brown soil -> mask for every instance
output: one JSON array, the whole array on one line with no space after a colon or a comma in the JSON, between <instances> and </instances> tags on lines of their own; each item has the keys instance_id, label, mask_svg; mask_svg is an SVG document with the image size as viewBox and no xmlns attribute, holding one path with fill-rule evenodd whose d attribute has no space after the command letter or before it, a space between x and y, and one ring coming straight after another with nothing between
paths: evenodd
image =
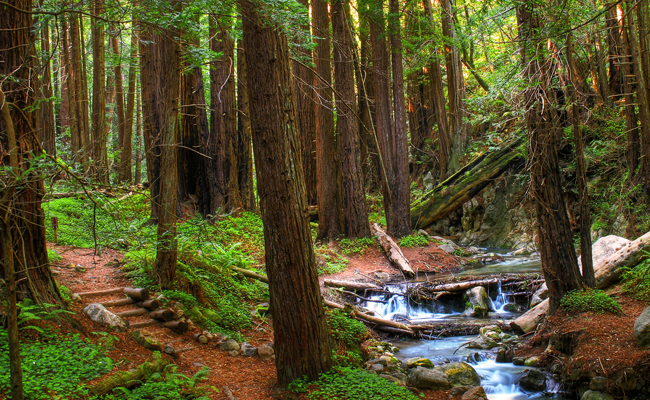
<instances>
[{"instance_id":1,"label":"brown soil","mask_svg":"<svg viewBox=\"0 0 650 400\"><path fill-rule=\"evenodd\" d=\"M561 310L547 320L540 330L527 344L518 351L518 355L526 357L536 355L540 357L542 366L552 368L555 363L560 367L562 379L574 389L588 385L591 378L595 376L601 376L607 379L605 390L617 398L622 398L623 392L632 390L626 382L633 382L640 378L646 381L650 373L650 349L642 349L636 345L633 332L634 322L648 304L630 298L613 289L609 294L621 304L623 311L620 315L587 313L571 315Z\"/></svg>"},{"instance_id":2,"label":"brown soil","mask_svg":"<svg viewBox=\"0 0 650 400\"><path fill-rule=\"evenodd\" d=\"M296 398L291 394L275 390L275 367L273 362L240 356L231 356L226 352L218 350L213 342L202 346L193 340L192 334L202 331L196 327L181 335L159 326L144 327L163 344L169 344L180 351L172 361L178 366L178 372L190 377L205 365L212 370L204 384L220 390L211 395L210 399L229 399L224 390L225 386L240 400ZM83 249L49 244L50 248L56 249L63 258L61 262L53 263L52 270L59 282L69 288L71 292L78 293L133 286L120 270L122 254L112 250L106 250L100 255L95 255L92 249ZM377 271L389 272L394 280L401 280L401 274L392 268L379 249L370 248L361 255L350 255L350 264L346 271L327 277L342 279L366 279L361 274L372 276ZM424 248L404 248L404 253L416 271L439 272L456 268L458 264L455 259L432 244ZM138 344L130 337L130 331L125 333L113 333L120 339L109 355L116 363L115 371L128 370L152 359L152 353ZM91 302L100 302L122 298L122 293L98 296L82 296L82 302L72 304L71 310L76 312L73 318L77 321L82 332L95 342L100 336L92 334L105 329L89 320L82 313L82 309ZM272 325L266 321L257 321L256 329L242 333L255 346L273 341ZM448 399L447 391L425 393L424 399ZM117 312L134 308L134 306L113 307L112 311ZM146 319L146 317L130 318L131 323Z\"/></svg>"}]
</instances>

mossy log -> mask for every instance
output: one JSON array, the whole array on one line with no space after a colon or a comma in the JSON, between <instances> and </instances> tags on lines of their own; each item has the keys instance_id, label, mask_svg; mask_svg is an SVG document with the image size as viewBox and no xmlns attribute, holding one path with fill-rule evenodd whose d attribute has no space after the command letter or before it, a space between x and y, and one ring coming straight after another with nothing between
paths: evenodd
<instances>
[{"instance_id":1,"label":"mossy log","mask_svg":"<svg viewBox=\"0 0 650 400\"><path fill-rule=\"evenodd\" d=\"M124 387L129 388L141 383L146 377L158 372L162 372L165 367L170 363L170 361L162 358L159 353L154 353L154 361L152 362L147 361L138 367L132 370L119 372L102 379L90 387L90 391L93 395L100 396L108 394L114 389L118 387Z\"/></svg>"},{"instance_id":2,"label":"mossy log","mask_svg":"<svg viewBox=\"0 0 650 400\"><path fill-rule=\"evenodd\" d=\"M521 157L516 150L521 144L522 140L516 140L508 143L501 148L484 154L475 159L446 180L411 204L411 224L414 230L426 228L435 222L445 217L471 199L496 178L503 174L514 161Z\"/></svg>"}]
</instances>

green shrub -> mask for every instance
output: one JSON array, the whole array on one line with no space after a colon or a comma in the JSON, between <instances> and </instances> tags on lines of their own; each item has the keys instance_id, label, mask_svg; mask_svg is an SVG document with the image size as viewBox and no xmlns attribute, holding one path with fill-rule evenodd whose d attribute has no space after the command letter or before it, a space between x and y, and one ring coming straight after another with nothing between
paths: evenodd
<instances>
[{"instance_id":1,"label":"green shrub","mask_svg":"<svg viewBox=\"0 0 650 400\"><path fill-rule=\"evenodd\" d=\"M112 391L120 394L106 396L105 400L147 400L151 399L162 400L190 399L201 400L206 400L210 399L206 395L210 388L206 387L197 387L197 384L206 379L210 368L203 367L191 378L177 372L177 366L173 365L168 365L162 373L155 373L147 377L142 384L131 390L120 386Z\"/></svg>"},{"instance_id":2,"label":"green shrub","mask_svg":"<svg viewBox=\"0 0 650 400\"><path fill-rule=\"evenodd\" d=\"M364 370L346 367L334 368L330 371L320 375L319 379L311 383L308 383L306 377L296 380L289 385L290 389L300 393L305 393L311 391L306 397L311 400L329 400L333 399L344 400L383 400L387 399L396 400L415 400L419 398L411 393L408 389L398 386L391 382L374 374L369 373Z\"/></svg>"},{"instance_id":3,"label":"green shrub","mask_svg":"<svg viewBox=\"0 0 650 400\"><path fill-rule=\"evenodd\" d=\"M650 258L648 258L634 268L625 272L622 276L621 279L623 283L623 292L627 294L631 297L641 301L650 302ZM650 257L650 252L644 251L647 257Z\"/></svg>"},{"instance_id":4,"label":"green shrub","mask_svg":"<svg viewBox=\"0 0 650 400\"><path fill-rule=\"evenodd\" d=\"M326 313L330 332L333 338L349 347L358 347L360 343L367 339L369 335L368 330L363 323L346 315L342 310L327 310Z\"/></svg>"},{"instance_id":5,"label":"green shrub","mask_svg":"<svg viewBox=\"0 0 650 400\"><path fill-rule=\"evenodd\" d=\"M400 238L399 245L402 247L423 247L428 245L429 241L428 237L416 233Z\"/></svg>"},{"instance_id":6,"label":"green shrub","mask_svg":"<svg viewBox=\"0 0 650 400\"><path fill-rule=\"evenodd\" d=\"M318 275L334 274L346 270L349 264L349 260L345 257L333 251L326 246L317 246L315 249L316 260Z\"/></svg>"},{"instance_id":7,"label":"green shrub","mask_svg":"<svg viewBox=\"0 0 650 400\"><path fill-rule=\"evenodd\" d=\"M58 338L47 343L33 342L21 342L21 355L25 398L38 400L56 398L74 399L85 398L89 391L82 382L91 380L112 370L112 360L104 355L100 348L83 339L78 334L68 338ZM10 368L7 335L6 330L0 329L0 392L6 394L10 393Z\"/></svg>"},{"instance_id":8,"label":"green shrub","mask_svg":"<svg viewBox=\"0 0 650 400\"><path fill-rule=\"evenodd\" d=\"M56 250L47 248L49 249L47 249L49 263L50 262L58 262L62 261L62 258L60 254Z\"/></svg>"},{"instance_id":9,"label":"green shrub","mask_svg":"<svg viewBox=\"0 0 650 400\"><path fill-rule=\"evenodd\" d=\"M584 289L580 290L575 290L570 292L563 297L560 302L561 307L568 312L573 313L579 313L589 311L602 314L605 313L619 314L622 310L620 304L605 293L604 291L596 289Z\"/></svg>"},{"instance_id":10,"label":"green shrub","mask_svg":"<svg viewBox=\"0 0 650 400\"><path fill-rule=\"evenodd\" d=\"M339 247L343 253L347 255L356 254L363 254L366 249L375 245L375 241L373 238L369 238L356 238L352 239L344 238L339 241Z\"/></svg>"}]
</instances>

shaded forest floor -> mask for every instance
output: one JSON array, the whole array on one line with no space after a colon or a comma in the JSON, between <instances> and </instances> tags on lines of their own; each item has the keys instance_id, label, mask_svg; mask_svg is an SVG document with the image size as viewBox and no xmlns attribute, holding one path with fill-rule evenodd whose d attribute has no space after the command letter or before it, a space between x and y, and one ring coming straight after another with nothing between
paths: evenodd
<instances>
[{"instance_id":1,"label":"shaded forest floor","mask_svg":"<svg viewBox=\"0 0 650 400\"><path fill-rule=\"evenodd\" d=\"M228 388L237 399L284 399L299 398L295 393L278 391L274 386L276 380L274 362L262 360L256 357L232 356L216 347L214 342L202 345L193 340L192 335L202 331L197 326L182 334L177 334L158 326L144 327L163 344L170 344L179 352L172 360L178 367L178 372L191 377L206 365L211 370L203 385L217 389L209 397L213 399L229 399L224 388ZM101 255L95 255L93 249L48 244L49 248L56 250L62 257L61 261L53 263L52 269L58 281L73 293L78 293L133 286L121 269L123 255L113 250L104 250ZM339 279L364 279L363 275L371 276L376 272L389 272L395 281L402 281L401 274L392 268L381 251L375 247L370 247L361 254L350 255L348 268L336 274L320 276L321 280L327 277ZM416 271L439 272L451 271L458 268L458 259L437 248L436 244L432 243L425 247L403 248L404 252ZM114 372L132 369L152 359L152 352L137 344L130 334L132 329L124 333L111 333L119 339L108 355L115 363ZM74 302L70 309L75 312L73 316L83 334L95 342L103 336L94 333L105 329L83 316L82 310L89 303L113 300L119 297L114 294L88 297L84 296L81 302ZM255 319L255 328L240 333L255 347L273 341L271 321ZM424 399L448 398L446 392L429 392ZM61 327L62 334L72 327ZM115 313L123 310L118 308L109 308ZM137 323L138 318L129 320Z\"/></svg>"},{"instance_id":2,"label":"shaded forest floor","mask_svg":"<svg viewBox=\"0 0 650 400\"><path fill-rule=\"evenodd\" d=\"M642 350L635 346L632 327L636 318L646 305L623 295L615 289L611 294L623 305L623 314L619 315L585 313L573 316L560 311L519 350L520 355L540 355L544 366L549 368L558 363L564 377L574 379L576 383L597 375L607 377L607 386L620 393L629 380L636 376L650 372L650 350ZM178 372L190 377L206 366L210 368L207 380L202 384L214 389L208 398L215 399L229 399L226 388L238 399L302 399L307 397L292 392L278 391L275 386L275 362L262 360L256 357L232 356L216 347L214 342L202 345L193 340L192 335L201 331L197 326L180 335L159 326L146 327L161 343L173 346L179 352L172 360L178 367ZM92 249L50 245L62 256L62 260L53 264L53 270L59 282L75 293L129 286L133 286L121 270L122 256L118 251L106 250L99 256L95 256ZM402 281L401 274L392 268L379 248L371 247L362 253L349 256L349 265L343 272L321 276L321 281L325 278L361 280L378 272L390 273L394 281ZM459 259L439 249L436 244L432 243L425 247L404 248L404 253L416 270L442 273L457 270ZM108 354L115 362L115 371L132 369L152 358L152 353L135 342L129 333L112 333L119 339ZM76 313L73 317L84 335L96 342L103 336L93 333L105 330L82 315L82 308L89 303L115 299L115 294L83 298L81 303L75 301L70 308ZM254 347L273 341L273 334L270 319L255 319L253 328L241 333ZM422 399L437 400L449 398L449 391L424 391ZM63 334L72 327L61 327Z\"/></svg>"}]
</instances>

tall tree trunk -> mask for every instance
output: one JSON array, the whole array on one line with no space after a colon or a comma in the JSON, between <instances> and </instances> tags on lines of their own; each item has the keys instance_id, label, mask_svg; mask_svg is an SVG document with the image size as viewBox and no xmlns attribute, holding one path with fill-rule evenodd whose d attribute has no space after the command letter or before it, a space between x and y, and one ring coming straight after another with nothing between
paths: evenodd
<instances>
[{"instance_id":1,"label":"tall tree trunk","mask_svg":"<svg viewBox=\"0 0 650 400\"><path fill-rule=\"evenodd\" d=\"M132 147L133 135L136 83L138 37L135 29L131 37L131 50L130 63L128 77L128 90L126 98L126 108L124 126L124 137L121 146L121 155L120 178L121 182L129 182L133 179L132 168L133 145Z\"/></svg>"},{"instance_id":2,"label":"tall tree trunk","mask_svg":"<svg viewBox=\"0 0 650 400\"><path fill-rule=\"evenodd\" d=\"M393 191L396 177L392 157L394 153L392 146L392 139L394 132L394 125L392 119L392 110L390 96L390 80L389 57L385 32L385 22L383 10L383 0L378 0L370 5L370 23L373 69L376 115L376 138L379 150L383 200L385 213L388 226L393 227L396 214L396 204ZM394 234L389 228L389 234Z\"/></svg>"},{"instance_id":3,"label":"tall tree trunk","mask_svg":"<svg viewBox=\"0 0 650 400\"><path fill-rule=\"evenodd\" d=\"M180 141L182 146L178 151L178 172L179 200L186 200L191 197L200 196L200 188L207 191L205 172L202 168L205 163L201 154L201 140L209 135L207 108L202 70L200 66L184 66L190 70L181 76L181 104L182 108L181 119L181 136ZM192 40L188 46L199 47L199 38Z\"/></svg>"},{"instance_id":4,"label":"tall tree trunk","mask_svg":"<svg viewBox=\"0 0 650 400\"><path fill-rule=\"evenodd\" d=\"M363 176L364 182L368 190L373 193L378 191L380 186L380 163L375 131L375 122L376 116L374 104L374 76L370 62L370 44L369 25L366 19L360 20L360 55L355 69L359 109L358 113L360 117L359 136L361 140L361 155ZM368 4L363 0L358 0L358 7L366 13Z\"/></svg>"},{"instance_id":5,"label":"tall tree trunk","mask_svg":"<svg viewBox=\"0 0 650 400\"><path fill-rule=\"evenodd\" d=\"M209 205L204 204L204 215L216 213L218 210L229 211L237 207L240 201L239 196L236 159L235 152L237 145L235 90L235 74L234 43L228 32L232 23L228 21L215 21L211 16L210 23L210 44L211 50L222 54L221 59L212 63L210 67L211 87L211 100L210 104L211 116L210 133L204 140L204 146L212 160L206 160L206 175L208 182ZM208 200L203 197L204 203Z\"/></svg>"},{"instance_id":6,"label":"tall tree trunk","mask_svg":"<svg viewBox=\"0 0 650 400\"><path fill-rule=\"evenodd\" d=\"M579 119L579 106L577 102L578 98L573 80L575 69L573 59L573 46L570 32L567 36L566 56L568 67L569 78L571 82L571 115L574 138L577 169L576 173L578 182L578 192L580 212L579 216L580 220L580 241L582 272L583 281L587 287L595 288L595 277L593 265L591 234L591 214L590 199L587 186L587 170L584 152L584 144L582 132Z\"/></svg>"},{"instance_id":7,"label":"tall tree trunk","mask_svg":"<svg viewBox=\"0 0 650 400\"><path fill-rule=\"evenodd\" d=\"M328 333L316 270L315 260L308 221L304 212L307 207L304 180L299 161L299 142L296 123L287 41L272 24L261 19L260 12L253 3L247 0L241 0L244 38L248 68L251 120L260 206L264 228L266 268L269 280L270 301L273 321L277 376L279 386L286 386L295 379L304 376L314 379L331 368L331 357Z\"/></svg>"},{"instance_id":8,"label":"tall tree trunk","mask_svg":"<svg viewBox=\"0 0 650 400\"><path fill-rule=\"evenodd\" d=\"M238 155L239 177L239 185L243 208L248 211L252 211L256 209L253 176L252 137L248 91L248 76L245 53L245 50L240 47L238 50L237 65L238 85L237 89L238 125L238 142L239 146Z\"/></svg>"},{"instance_id":9,"label":"tall tree trunk","mask_svg":"<svg viewBox=\"0 0 650 400\"><path fill-rule=\"evenodd\" d=\"M126 114L124 98L124 89L122 71L122 65L120 47L120 35L118 30L113 27L110 40L111 46L115 60L114 71L116 113L117 115L117 129L118 137L117 144L119 156L117 162L118 181L124 182L124 174L122 166L123 164L122 160L125 156L130 158L130 154L124 154L124 150L126 138Z\"/></svg>"},{"instance_id":10,"label":"tall tree trunk","mask_svg":"<svg viewBox=\"0 0 650 400\"><path fill-rule=\"evenodd\" d=\"M334 67L336 91L341 96L336 98L337 132L339 140L341 158L343 205L343 212L345 235L350 238L359 237L367 237L371 235L368 218L361 165L361 149L358 134L358 122L356 118L356 108L354 78L354 49L351 30L349 6L346 0L332 0L331 11L333 37L338 39L334 48Z\"/></svg>"},{"instance_id":11,"label":"tall tree trunk","mask_svg":"<svg viewBox=\"0 0 650 400\"><path fill-rule=\"evenodd\" d=\"M136 144L135 159L134 184L138 185L141 181L142 161L142 149L144 145L143 136L141 116L142 116L141 91L142 90L138 90L136 94L135 105L136 123L136 127L135 131L137 146Z\"/></svg>"},{"instance_id":12,"label":"tall tree trunk","mask_svg":"<svg viewBox=\"0 0 650 400\"><path fill-rule=\"evenodd\" d=\"M62 22L62 62L64 71L63 75L64 83L62 92L65 92L65 99L66 99L64 111L67 111L67 118L62 119L64 126L70 126L70 145L72 153L71 163L74 165L82 161L83 144L80 129L80 124L77 115L77 98L78 92L77 87L77 80L75 76L77 72L72 59L71 43L70 39L72 27L65 18Z\"/></svg>"},{"instance_id":13,"label":"tall tree trunk","mask_svg":"<svg viewBox=\"0 0 650 400\"><path fill-rule=\"evenodd\" d=\"M323 81L318 80L316 84L315 136L316 142L316 162L317 190L319 211L318 240L338 238L344 231L342 223L341 190L341 178L339 141L335 133L333 109L333 94L331 88L332 78L330 56L331 46L329 28L328 5L327 0L312 0L312 16L316 47L314 54L317 73Z\"/></svg>"},{"instance_id":14,"label":"tall tree trunk","mask_svg":"<svg viewBox=\"0 0 650 400\"><path fill-rule=\"evenodd\" d=\"M141 33L142 74L143 90L143 107L145 123L145 130L149 131L148 136L155 138L154 145L157 149L158 175L149 176L150 181L159 182L159 195L152 200L157 203L158 213L158 222L157 235L158 239L156 260L154 266L154 272L162 288L169 288L175 278L177 257L176 228L177 190L177 144L178 102L180 95L180 45L173 39L180 36L178 29L165 29L158 33L152 28L148 28ZM171 0L172 9L178 10L181 3L177 0Z\"/></svg>"},{"instance_id":15,"label":"tall tree trunk","mask_svg":"<svg viewBox=\"0 0 650 400\"><path fill-rule=\"evenodd\" d=\"M296 97L296 104L298 128L301 140L301 157L304 174L307 193L307 200L309 205L318 205L316 160L316 139L315 135L316 129L315 122L316 114L316 96L314 88L318 82L313 72L300 63L294 60L292 63L292 69L294 77L293 84ZM307 60L313 60L312 50L302 47L298 50L302 59ZM300 29L307 35L311 33L309 25L303 25ZM309 0L301 0L300 3L308 8Z\"/></svg>"},{"instance_id":16,"label":"tall tree trunk","mask_svg":"<svg viewBox=\"0 0 650 400\"><path fill-rule=\"evenodd\" d=\"M621 46L620 71L623 76L622 82L623 86L623 96L625 104L625 113L627 133L627 140L626 159L630 173L629 176L633 186L636 182L636 172L640 161L639 144L639 127L634 94L638 91L637 86L637 82L639 78L637 74L638 66L633 64L638 61L638 57L633 57L632 47L637 45L632 42L629 30L634 30L633 25L623 31L621 38ZM643 110L640 106L639 111L639 115L643 121ZM629 20L634 21L631 17Z\"/></svg>"},{"instance_id":17,"label":"tall tree trunk","mask_svg":"<svg viewBox=\"0 0 650 400\"><path fill-rule=\"evenodd\" d=\"M44 149L49 155L56 156L56 137L53 104L53 92L51 75L52 73L50 60L51 56L49 26L49 21L43 21L40 33L41 52L40 67L42 74L41 85L35 88L40 95L40 99L39 107L36 119L36 128L39 139Z\"/></svg>"},{"instance_id":18,"label":"tall tree trunk","mask_svg":"<svg viewBox=\"0 0 650 400\"><path fill-rule=\"evenodd\" d=\"M549 83L553 74L553 65L544 49L545 39L540 37L541 26L539 18L532 10L523 6L517 9L517 16L521 46L521 62L525 72L525 76L528 82L537 82L524 91L525 104L530 105L526 111L526 124L530 138L530 157L532 188L532 194L535 201L538 226L539 245L544 276L550 292L550 307L552 311L556 310L562 297L569 291L583 287L574 249L571 230L561 183L556 140L559 121L549 97L553 95L549 88Z\"/></svg>"},{"instance_id":19,"label":"tall tree trunk","mask_svg":"<svg viewBox=\"0 0 650 400\"><path fill-rule=\"evenodd\" d=\"M640 167L639 176L641 177L645 192L645 199L647 204L650 204L650 103L650 76L650 45L648 37L648 32L650 20L648 0L641 0L636 3L638 35L638 59L639 57L637 78L638 82L637 87L638 92L643 91L643 96L639 96L640 109L646 119L645 122L642 117L642 126L640 140ZM628 16L629 24L629 29L633 30L631 10L629 10ZM644 122L648 123L644 129L643 124ZM632 7L632 3L628 2L630 8Z\"/></svg>"},{"instance_id":20,"label":"tall tree trunk","mask_svg":"<svg viewBox=\"0 0 650 400\"><path fill-rule=\"evenodd\" d=\"M453 143L448 123L445 101L441 67L437 47L431 56L431 61L428 68L428 74L431 87L429 91L430 95L429 103L434 111L438 131L439 153L440 181L443 181L448 175L450 152ZM423 0L423 4L427 18L431 26L430 28L432 33L434 29L433 10L431 0ZM435 142L435 137L431 140Z\"/></svg>"},{"instance_id":21,"label":"tall tree trunk","mask_svg":"<svg viewBox=\"0 0 650 400\"><path fill-rule=\"evenodd\" d=\"M468 125L466 121L467 115L467 107L465 103L466 95L460 52L460 50L455 44L449 45L448 43L445 47L449 103L448 116L449 123L448 124L451 142L451 146L448 152L449 157L447 167L447 173L451 174L457 170L460 166L460 160L464 152L467 140L468 130ZM442 26L443 34L451 43L455 43L457 39L455 24L453 17L453 9L454 5L452 0L441 0L442 14Z\"/></svg>"},{"instance_id":22,"label":"tall tree trunk","mask_svg":"<svg viewBox=\"0 0 650 400\"><path fill-rule=\"evenodd\" d=\"M389 25L391 48L391 57L393 84L394 130L391 140L393 167L395 171L395 185L392 191L394 197L395 205L393 218L387 220L393 222L386 227L394 236L401 237L410 234L410 188L408 154L408 146L404 86L403 55L401 40L400 7L398 0L389 0L390 9L389 18Z\"/></svg>"},{"instance_id":23,"label":"tall tree trunk","mask_svg":"<svg viewBox=\"0 0 650 400\"><path fill-rule=\"evenodd\" d=\"M92 143L90 137L88 110L89 105L88 98L86 71L83 61L82 38L82 34L79 23L80 17L76 14L71 15L70 31L71 50L70 54L71 66L71 74L74 80L74 89L73 98L75 103L74 107L75 113L74 119L76 120L77 128L76 134L80 152L78 159L86 170L89 166L89 159L92 155Z\"/></svg>"},{"instance_id":24,"label":"tall tree trunk","mask_svg":"<svg viewBox=\"0 0 650 400\"><path fill-rule=\"evenodd\" d=\"M621 58L626 56L621 52L621 23L617 15L617 3L611 3L611 2L606 5L607 8L606 21L608 45L609 67L609 91L614 101L622 94L621 74L620 67Z\"/></svg>"}]
</instances>

